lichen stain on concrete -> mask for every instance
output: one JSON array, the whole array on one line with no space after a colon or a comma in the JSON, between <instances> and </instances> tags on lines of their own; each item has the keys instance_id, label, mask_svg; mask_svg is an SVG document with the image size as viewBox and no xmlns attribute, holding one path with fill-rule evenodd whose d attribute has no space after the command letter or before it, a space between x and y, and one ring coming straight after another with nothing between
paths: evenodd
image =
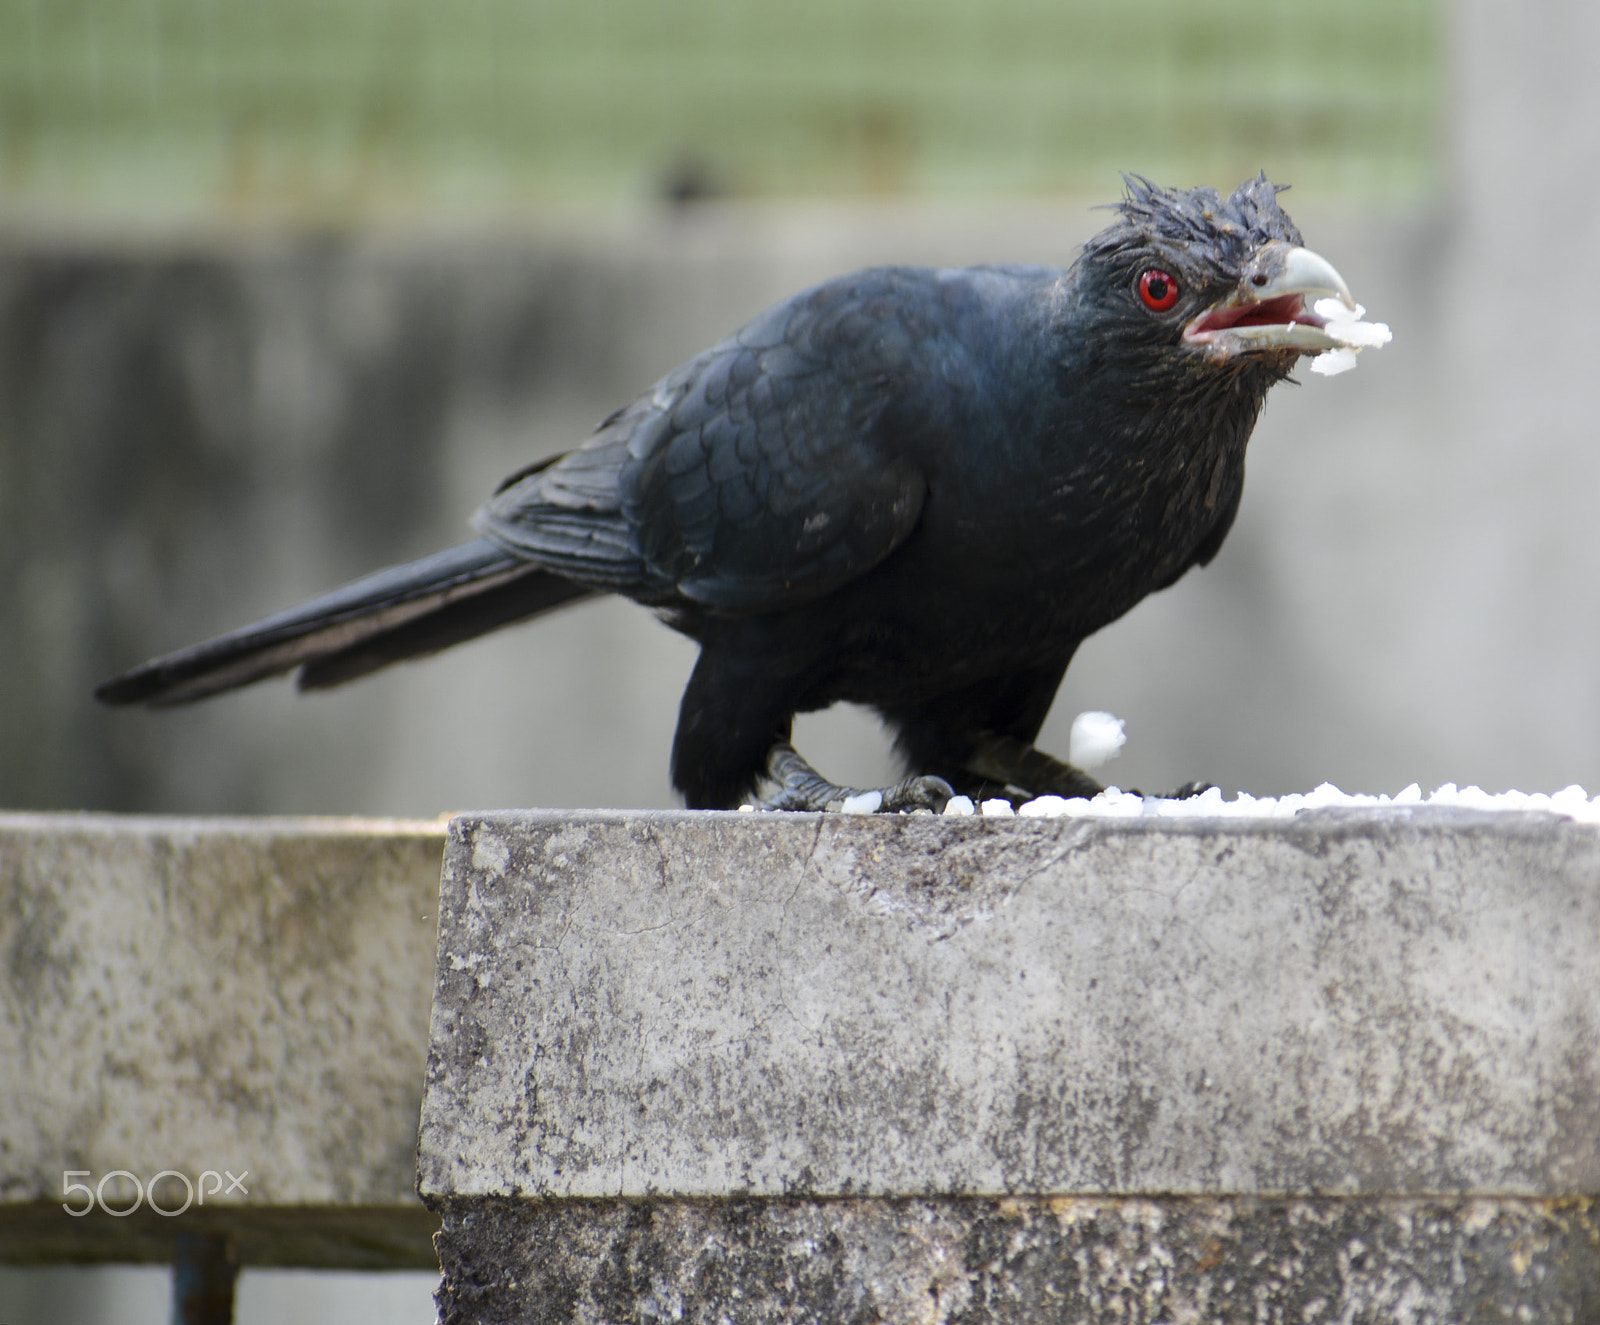
<instances>
[{"instance_id":1,"label":"lichen stain on concrete","mask_svg":"<svg viewBox=\"0 0 1600 1325\"><path fill-rule=\"evenodd\" d=\"M435 910L442 833L430 826L341 826L322 821L184 821L65 816L0 816L0 1061L0 1153L8 1158L2 1181L8 1200L59 1198L62 1170L158 1172L249 1168L252 1200L411 1204L415 1169L412 1155L433 973L434 925L418 917Z\"/></svg>"},{"instance_id":2,"label":"lichen stain on concrete","mask_svg":"<svg viewBox=\"0 0 1600 1325\"><path fill-rule=\"evenodd\" d=\"M13 861L0 888L0 916L12 918L4 952L4 965L11 996L24 1019L33 1021L43 1004L60 1000L71 986L78 955L76 946L63 940L67 933L68 916L57 897L47 887L35 887L22 877L21 862Z\"/></svg>"},{"instance_id":3,"label":"lichen stain on concrete","mask_svg":"<svg viewBox=\"0 0 1600 1325\"><path fill-rule=\"evenodd\" d=\"M474 836L472 856L473 869L497 878L504 877L510 862L510 851L506 844L491 831L481 827ZM554 863L559 867L567 864L566 857L558 857Z\"/></svg>"},{"instance_id":4,"label":"lichen stain on concrete","mask_svg":"<svg viewBox=\"0 0 1600 1325\"><path fill-rule=\"evenodd\" d=\"M1240 1325L1245 1322L1459 1325L1505 1321L1545 1325L1592 1325L1600 1311L1600 1222L1593 1202L1487 1201L1474 1206L1416 1200L1254 1200L1246 1198L914 1198L898 1200L518 1203L442 1201L440 1316L444 1324L633 1325L664 1318L704 1325L836 1325L841 1322L932 1322L936 1325L1102 1325Z\"/></svg>"}]
</instances>

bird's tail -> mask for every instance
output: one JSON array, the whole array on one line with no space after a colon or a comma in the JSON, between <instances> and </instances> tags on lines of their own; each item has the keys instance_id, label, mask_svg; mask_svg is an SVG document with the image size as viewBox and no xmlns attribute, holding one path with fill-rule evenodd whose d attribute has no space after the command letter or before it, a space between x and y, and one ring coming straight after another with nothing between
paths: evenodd
<instances>
[{"instance_id":1,"label":"bird's tail","mask_svg":"<svg viewBox=\"0 0 1600 1325\"><path fill-rule=\"evenodd\" d=\"M477 540L364 578L244 628L144 664L101 685L94 694L105 704L165 707L186 703L297 669L299 689L327 688L360 677L396 661L428 654L594 593L591 589L507 553L487 540Z\"/></svg>"}]
</instances>

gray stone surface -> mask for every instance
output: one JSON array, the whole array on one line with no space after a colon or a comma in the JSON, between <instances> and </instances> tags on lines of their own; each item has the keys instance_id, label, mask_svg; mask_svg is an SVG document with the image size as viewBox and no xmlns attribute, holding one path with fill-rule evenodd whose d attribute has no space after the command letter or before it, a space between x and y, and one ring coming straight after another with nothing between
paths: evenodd
<instances>
[{"instance_id":1,"label":"gray stone surface","mask_svg":"<svg viewBox=\"0 0 1600 1325\"><path fill-rule=\"evenodd\" d=\"M1401 810L1301 814L1295 821L1113 821L512 813L453 820L444 871L439 972L421 1136L420 1181L424 1199L780 1195L1212 1194L1590 1196L1600 1193L1600 831L1549 816Z\"/></svg>"},{"instance_id":2,"label":"gray stone surface","mask_svg":"<svg viewBox=\"0 0 1600 1325\"><path fill-rule=\"evenodd\" d=\"M414 1149L433 970L442 824L391 821L134 819L94 815L0 815L0 1261L168 1259L173 1235L211 1227L231 1234L245 1263L429 1267L432 1221L414 1195ZM181 1215L71 1216L62 1211L65 1171L87 1171L90 1185L118 1169L145 1181L168 1169L197 1182L205 1171L249 1173L242 1192L213 1194ZM104 1191L114 1209L132 1200L132 1188L117 1178ZM169 1177L158 1197L167 1209L183 1203L182 1184Z\"/></svg>"}]
</instances>

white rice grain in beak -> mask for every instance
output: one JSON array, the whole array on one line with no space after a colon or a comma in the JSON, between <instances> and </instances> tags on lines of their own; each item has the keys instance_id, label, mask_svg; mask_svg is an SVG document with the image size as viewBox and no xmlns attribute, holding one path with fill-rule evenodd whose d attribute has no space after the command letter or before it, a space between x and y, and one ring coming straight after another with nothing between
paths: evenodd
<instances>
[{"instance_id":1,"label":"white rice grain in beak","mask_svg":"<svg viewBox=\"0 0 1600 1325\"><path fill-rule=\"evenodd\" d=\"M1311 370L1319 375L1334 376L1354 368L1357 362L1356 355L1361 349L1378 348L1390 342L1392 334L1387 324L1363 322L1365 310L1360 304L1348 309L1340 299L1325 298L1314 302L1313 309L1325 322L1324 333L1339 342L1341 347L1325 351L1312 359Z\"/></svg>"},{"instance_id":2,"label":"white rice grain in beak","mask_svg":"<svg viewBox=\"0 0 1600 1325\"><path fill-rule=\"evenodd\" d=\"M1077 715L1072 724L1069 742L1069 762L1081 769L1088 770L1101 766L1116 757L1125 743L1124 721L1107 712L1099 711L1085 711Z\"/></svg>"},{"instance_id":3,"label":"white rice grain in beak","mask_svg":"<svg viewBox=\"0 0 1600 1325\"><path fill-rule=\"evenodd\" d=\"M1358 360L1357 353L1353 348L1343 347L1325 351L1312 358L1311 371L1317 374L1330 377L1347 371L1356 367Z\"/></svg>"}]
</instances>

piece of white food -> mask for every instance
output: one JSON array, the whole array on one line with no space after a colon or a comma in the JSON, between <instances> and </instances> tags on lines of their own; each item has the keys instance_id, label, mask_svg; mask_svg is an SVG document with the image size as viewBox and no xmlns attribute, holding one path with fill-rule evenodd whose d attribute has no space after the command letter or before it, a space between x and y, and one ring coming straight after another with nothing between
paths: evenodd
<instances>
[{"instance_id":1,"label":"piece of white food","mask_svg":"<svg viewBox=\"0 0 1600 1325\"><path fill-rule=\"evenodd\" d=\"M1336 298L1325 298L1314 302L1313 310L1324 322L1323 333L1340 343L1339 347L1327 350L1314 357L1311 366L1312 372L1325 376L1338 375L1356 366L1358 352L1363 349L1380 347L1390 342L1392 334L1387 324L1364 322L1365 308L1358 304L1352 309Z\"/></svg>"},{"instance_id":2,"label":"piece of white food","mask_svg":"<svg viewBox=\"0 0 1600 1325\"><path fill-rule=\"evenodd\" d=\"M1078 714L1072 724L1069 740L1069 761L1078 768L1088 770L1101 766L1117 756L1126 741L1124 721L1107 712L1099 711L1086 711Z\"/></svg>"}]
</instances>

